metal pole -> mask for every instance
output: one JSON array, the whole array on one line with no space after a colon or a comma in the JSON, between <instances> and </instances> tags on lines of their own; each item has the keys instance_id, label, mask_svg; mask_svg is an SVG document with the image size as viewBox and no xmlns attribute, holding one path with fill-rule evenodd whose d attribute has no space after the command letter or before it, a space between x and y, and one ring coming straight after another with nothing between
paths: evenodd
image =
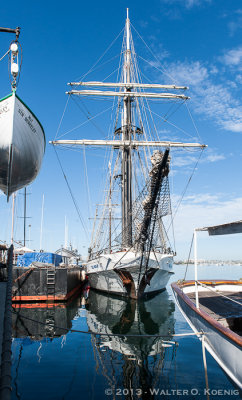
<instances>
[{"instance_id":1,"label":"metal pole","mask_svg":"<svg viewBox=\"0 0 242 400\"><path fill-rule=\"evenodd\" d=\"M28 225L29 229L29 242L30 244L31 232L31 225Z\"/></svg>"},{"instance_id":2,"label":"metal pole","mask_svg":"<svg viewBox=\"0 0 242 400\"><path fill-rule=\"evenodd\" d=\"M196 305L197 309L199 309L198 289L198 285L197 281L198 277L197 264L197 232L195 228L194 233L194 260L195 278L195 287Z\"/></svg>"},{"instance_id":3,"label":"metal pole","mask_svg":"<svg viewBox=\"0 0 242 400\"><path fill-rule=\"evenodd\" d=\"M24 193L24 248L26 244L26 198L27 194L26 192L26 188L25 186Z\"/></svg>"},{"instance_id":4,"label":"metal pole","mask_svg":"<svg viewBox=\"0 0 242 400\"><path fill-rule=\"evenodd\" d=\"M130 146L124 146L122 152L122 226L123 236L122 241L123 247L130 246L132 245L132 179L131 150ZM129 95L124 98L124 114L122 130L122 140L131 142L131 126L132 122L131 111L131 99ZM124 69L124 83L130 83L130 66L131 62L130 43L130 24L128 10L127 8L126 31L126 47ZM127 90L129 92L132 90L128 87Z\"/></svg>"},{"instance_id":5,"label":"metal pole","mask_svg":"<svg viewBox=\"0 0 242 400\"><path fill-rule=\"evenodd\" d=\"M13 194L12 207L12 224L11 239L11 244L13 244L14 230L14 220L15 204L15 193Z\"/></svg>"},{"instance_id":6,"label":"metal pole","mask_svg":"<svg viewBox=\"0 0 242 400\"><path fill-rule=\"evenodd\" d=\"M16 29L15 29L0 27L0 32L11 33L15 33L16 35L16 39L17 41L20 34L20 27L16 27Z\"/></svg>"},{"instance_id":7,"label":"metal pole","mask_svg":"<svg viewBox=\"0 0 242 400\"><path fill-rule=\"evenodd\" d=\"M67 219L65 215L65 245L64 246L66 250L68 247L68 234Z\"/></svg>"},{"instance_id":8,"label":"metal pole","mask_svg":"<svg viewBox=\"0 0 242 400\"><path fill-rule=\"evenodd\" d=\"M43 195L42 206L41 221L40 236L40 250L42 250L42 243L43 227L43 223L44 207L44 193Z\"/></svg>"},{"instance_id":9,"label":"metal pole","mask_svg":"<svg viewBox=\"0 0 242 400\"><path fill-rule=\"evenodd\" d=\"M208 379L207 366L206 357L205 340L205 336L203 333L202 340L202 348L203 360L205 376L206 389L207 395L207 400L209 400L210 399L209 394L209 388Z\"/></svg>"},{"instance_id":10,"label":"metal pole","mask_svg":"<svg viewBox=\"0 0 242 400\"><path fill-rule=\"evenodd\" d=\"M112 182L111 165L109 162L110 181L109 198L109 250L111 254L112 238L112 186L111 188Z\"/></svg>"}]
</instances>

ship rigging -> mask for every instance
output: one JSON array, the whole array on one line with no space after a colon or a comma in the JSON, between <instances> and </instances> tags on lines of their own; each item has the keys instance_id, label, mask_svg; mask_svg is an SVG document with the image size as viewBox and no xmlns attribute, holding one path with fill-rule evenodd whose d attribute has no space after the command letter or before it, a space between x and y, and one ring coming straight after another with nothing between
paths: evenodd
<instances>
[{"instance_id":1,"label":"ship rigging","mask_svg":"<svg viewBox=\"0 0 242 400\"><path fill-rule=\"evenodd\" d=\"M131 33L128 9L122 50L123 64L120 82L82 81L69 83L71 89L66 93L71 97L91 97L103 99L109 97L117 99L117 112L115 117L114 134L112 139L91 140L87 139L65 140L55 140L49 143L55 146L81 146L108 147L112 149L109 165L113 166L112 171L108 175L108 188L101 219L96 234L93 238L89 251L89 257L86 268L92 287L100 290L136 298L156 292L164 289L172 273L173 253L171 248L167 246L167 237L162 219L171 212L168 175L170 167L170 148L195 148L204 149L205 145L198 143L185 143L160 140L158 133L155 129L153 136L147 120L146 109L150 110L147 99L167 101L184 102L190 98L184 93L188 88L184 86L142 83L139 72ZM121 190L121 210L120 214L121 222L121 227L112 228L113 214L112 193L117 182ZM108 219L108 242L106 246L100 245L104 235L104 225ZM142 119L142 110L146 114ZM114 161L113 152L117 155ZM139 167L135 166L138 159ZM144 154L143 159L140 152Z\"/></svg>"}]
</instances>

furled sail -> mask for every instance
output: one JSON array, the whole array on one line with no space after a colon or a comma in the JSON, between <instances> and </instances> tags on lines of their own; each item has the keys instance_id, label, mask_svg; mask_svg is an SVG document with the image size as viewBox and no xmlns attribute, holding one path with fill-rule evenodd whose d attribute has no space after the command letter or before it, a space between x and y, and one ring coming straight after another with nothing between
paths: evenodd
<instances>
[{"instance_id":1,"label":"furled sail","mask_svg":"<svg viewBox=\"0 0 242 400\"><path fill-rule=\"evenodd\" d=\"M144 247L148 237L150 236L150 228L153 219L155 223L159 215L157 213L161 195L161 189L164 178L168 175L169 171L169 150L167 150L163 153L157 150L153 154L151 158L152 168L149 173L150 179L148 192L145 198L142 202L143 213L142 220L137 230L138 234L136 232L136 247L142 251L144 250ZM161 202L164 203L165 193Z\"/></svg>"}]
</instances>

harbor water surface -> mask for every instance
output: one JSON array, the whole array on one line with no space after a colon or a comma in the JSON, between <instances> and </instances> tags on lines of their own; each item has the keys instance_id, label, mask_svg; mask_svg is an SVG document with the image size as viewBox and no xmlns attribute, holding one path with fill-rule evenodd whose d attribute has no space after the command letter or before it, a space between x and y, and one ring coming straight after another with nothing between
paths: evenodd
<instances>
[{"instance_id":1,"label":"harbor water surface","mask_svg":"<svg viewBox=\"0 0 242 400\"><path fill-rule=\"evenodd\" d=\"M199 396L199 399L227 399L237 399L242 397L210 355L206 352L208 388L205 383L205 375L201 342L193 335L185 335L193 332L175 305L170 286L168 283L167 290L148 300L138 302L117 297L112 297L91 291L87 300L82 295L67 305L61 304L57 306L43 304L15 307L13 312L12 375L12 399L32 400L89 399L158 399L165 398L176 399L181 398L190 399ZM199 266L199 278L214 279L226 278L237 279L242 277L241 266L212 266ZM177 266L170 282L183 279L186 266ZM193 279L193 266L189 266L186 279Z\"/></svg>"}]
</instances>

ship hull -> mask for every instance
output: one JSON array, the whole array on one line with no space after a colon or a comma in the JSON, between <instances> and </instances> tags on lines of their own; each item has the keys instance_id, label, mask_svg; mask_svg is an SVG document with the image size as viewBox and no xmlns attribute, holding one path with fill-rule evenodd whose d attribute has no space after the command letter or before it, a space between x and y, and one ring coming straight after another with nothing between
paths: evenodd
<instances>
[{"instance_id":1,"label":"ship hull","mask_svg":"<svg viewBox=\"0 0 242 400\"><path fill-rule=\"evenodd\" d=\"M40 169L45 149L45 137L43 128L35 116L16 94L14 92L0 101L0 188L8 197L14 192L31 183L36 177Z\"/></svg>"},{"instance_id":2,"label":"ship hull","mask_svg":"<svg viewBox=\"0 0 242 400\"><path fill-rule=\"evenodd\" d=\"M201 332L204 332L204 345L207 350L233 382L242 390L242 371L241 350L242 344L241 333L231 330L227 321L237 320L241 323L241 311L237 304L227 300L226 298L220 296L219 311L220 315L216 315L215 308L218 295L212 298L211 305L211 310L207 307L203 308L204 299L199 299L200 304L200 308L198 309L193 298L195 298L195 284L193 281L172 283L172 288L175 300L182 314L195 333L196 333L202 341ZM215 293L223 294L230 292L230 298L237 293L237 301L241 296L241 282L233 281L203 281L202 283L207 285L213 289ZM199 287L199 297L204 293L211 296L211 290L206 289ZM225 312L226 318L221 316ZM193 294L192 299L188 296Z\"/></svg>"},{"instance_id":3,"label":"ship hull","mask_svg":"<svg viewBox=\"0 0 242 400\"><path fill-rule=\"evenodd\" d=\"M121 252L117 253L104 255L87 263L86 269L90 286L96 290L137 299L138 298L150 296L165 289L170 278L173 273L172 269L173 263L173 256L157 253L150 256L148 268L140 267L141 257L132 252L126 253Z\"/></svg>"}]
</instances>

